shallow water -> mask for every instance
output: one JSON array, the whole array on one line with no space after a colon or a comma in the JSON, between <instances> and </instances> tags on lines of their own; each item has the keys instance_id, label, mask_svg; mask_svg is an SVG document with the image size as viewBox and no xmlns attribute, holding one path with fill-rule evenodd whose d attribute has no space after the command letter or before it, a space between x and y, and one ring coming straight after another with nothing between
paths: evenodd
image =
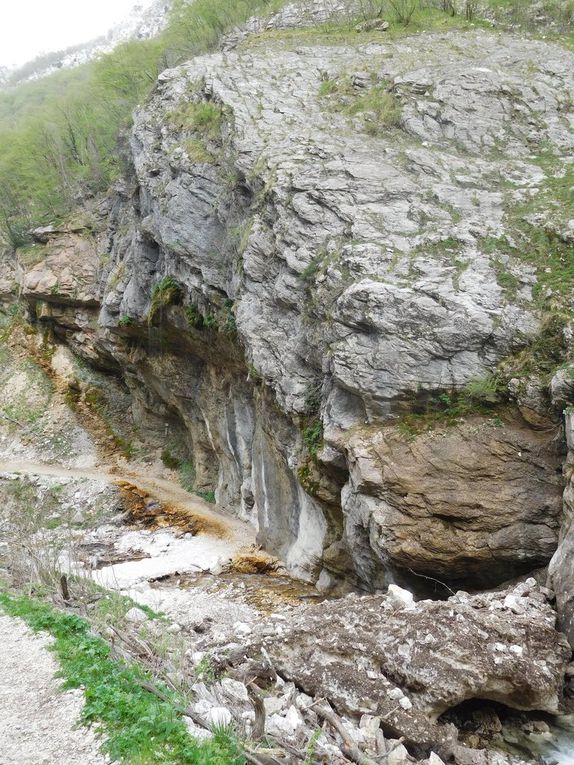
<instances>
[{"instance_id":1,"label":"shallow water","mask_svg":"<svg viewBox=\"0 0 574 765\"><path fill-rule=\"evenodd\" d=\"M534 752L538 752L547 762L555 761L562 765L574 765L574 715L569 715L558 718L555 725L551 725L551 738L542 739L538 742L532 741L535 745Z\"/></svg>"}]
</instances>

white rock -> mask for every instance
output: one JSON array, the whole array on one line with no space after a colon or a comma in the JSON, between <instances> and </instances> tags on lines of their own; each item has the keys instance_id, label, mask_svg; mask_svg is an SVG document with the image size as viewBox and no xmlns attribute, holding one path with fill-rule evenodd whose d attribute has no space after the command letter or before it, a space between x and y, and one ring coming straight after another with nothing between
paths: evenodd
<instances>
[{"instance_id":1,"label":"white rock","mask_svg":"<svg viewBox=\"0 0 574 765\"><path fill-rule=\"evenodd\" d=\"M252 633L252 629L247 623L243 622L235 622L233 625L233 631L237 637L246 637Z\"/></svg>"},{"instance_id":2,"label":"white rock","mask_svg":"<svg viewBox=\"0 0 574 765\"><path fill-rule=\"evenodd\" d=\"M428 765L444 765L443 761L435 752L431 752L431 753L428 759Z\"/></svg>"},{"instance_id":3,"label":"white rock","mask_svg":"<svg viewBox=\"0 0 574 765\"><path fill-rule=\"evenodd\" d=\"M408 710L412 709L412 702L405 696L403 696L399 701L399 704L403 710Z\"/></svg>"},{"instance_id":4,"label":"white rock","mask_svg":"<svg viewBox=\"0 0 574 765\"><path fill-rule=\"evenodd\" d=\"M397 608L413 609L415 607L414 598L411 592L391 583L388 588L387 594L389 597L393 606Z\"/></svg>"},{"instance_id":5,"label":"white rock","mask_svg":"<svg viewBox=\"0 0 574 765\"><path fill-rule=\"evenodd\" d=\"M227 696L235 700L248 702L249 698L246 686L240 682L230 678L224 678L220 683L223 690Z\"/></svg>"},{"instance_id":6,"label":"white rock","mask_svg":"<svg viewBox=\"0 0 574 765\"><path fill-rule=\"evenodd\" d=\"M287 702L286 698L271 696L263 699L266 715L269 716L276 714L278 714L284 710Z\"/></svg>"},{"instance_id":7,"label":"white rock","mask_svg":"<svg viewBox=\"0 0 574 765\"><path fill-rule=\"evenodd\" d=\"M295 699L295 703L298 709L303 710L309 708L313 703L313 698L305 693L299 693Z\"/></svg>"},{"instance_id":8,"label":"white rock","mask_svg":"<svg viewBox=\"0 0 574 765\"><path fill-rule=\"evenodd\" d=\"M182 629L181 625L177 623L173 623L167 628L166 632L173 635L179 633L183 630Z\"/></svg>"},{"instance_id":9,"label":"white rock","mask_svg":"<svg viewBox=\"0 0 574 765\"><path fill-rule=\"evenodd\" d=\"M230 712L227 708L219 706L220 707L213 707L207 712L206 721L211 725L215 727L226 727L231 725L233 718Z\"/></svg>"},{"instance_id":10,"label":"white rock","mask_svg":"<svg viewBox=\"0 0 574 765\"><path fill-rule=\"evenodd\" d=\"M148 617L141 609L136 607L131 607L125 615L125 620L133 624L140 624L147 621Z\"/></svg>"},{"instance_id":11,"label":"white rock","mask_svg":"<svg viewBox=\"0 0 574 765\"><path fill-rule=\"evenodd\" d=\"M303 719L295 706L291 705L284 717L278 714L272 714L266 719L265 730L269 735L281 737L282 736L293 737L299 728L304 725Z\"/></svg>"},{"instance_id":12,"label":"white rock","mask_svg":"<svg viewBox=\"0 0 574 765\"><path fill-rule=\"evenodd\" d=\"M213 708L214 704L209 701L205 699L200 699L192 705L192 710L197 714L203 717L207 717L207 715L212 708Z\"/></svg>"},{"instance_id":13,"label":"white rock","mask_svg":"<svg viewBox=\"0 0 574 765\"><path fill-rule=\"evenodd\" d=\"M198 740L203 740L212 738L213 734L209 731L195 724L190 718L185 717L183 718L190 736Z\"/></svg>"},{"instance_id":14,"label":"white rock","mask_svg":"<svg viewBox=\"0 0 574 765\"><path fill-rule=\"evenodd\" d=\"M388 754L387 761L388 765L405 765L408 761L408 752L405 747L401 744L400 744Z\"/></svg>"}]
</instances>

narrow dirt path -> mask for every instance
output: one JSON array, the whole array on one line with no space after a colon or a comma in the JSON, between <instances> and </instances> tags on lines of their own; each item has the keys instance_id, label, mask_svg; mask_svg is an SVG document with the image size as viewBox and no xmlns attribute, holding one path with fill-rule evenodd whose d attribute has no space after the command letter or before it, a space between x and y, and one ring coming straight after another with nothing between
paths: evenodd
<instances>
[{"instance_id":1,"label":"narrow dirt path","mask_svg":"<svg viewBox=\"0 0 574 765\"><path fill-rule=\"evenodd\" d=\"M54 675L58 668L55 658L47 651L50 638L33 634L21 620L0 613L0 765L105 765L108 761L99 751L99 743L93 734L85 728L76 726L84 703L82 691L74 690L61 693Z\"/></svg>"},{"instance_id":2,"label":"narrow dirt path","mask_svg":"<svg viewBox=\"0 0 574 765\"><path fill-rule=\"evenodd\" d=\"M21 461L0 462L0 473L16 473L30 475L41 475L65 478L83 478L108 482L114 484L128 483L147 493L156 500L179 508L205 520L224 527L230 550L236 550L255 543L255 531L251 525L225 513L215 510L211 505L172 482L135 471L127 470L121 473L116 470L101 468L70 468L58 465Z\"/></svg>"}]
</instances>

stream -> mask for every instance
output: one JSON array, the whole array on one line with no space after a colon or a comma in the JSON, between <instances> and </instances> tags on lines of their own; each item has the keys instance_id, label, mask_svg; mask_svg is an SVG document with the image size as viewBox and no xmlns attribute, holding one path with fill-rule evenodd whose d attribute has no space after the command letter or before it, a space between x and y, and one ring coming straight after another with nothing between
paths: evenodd
<instances>
[{"instance_id":1,"label":"stream","mask_svg":"<svg viewBox=\"0 0 574 765\"><path fill-rule=\"evenodd\" d=\"M255 544L255 530L249 524L220 512L171 481L132 470L122 472L101 468L80 469L32 462L0 462L0 474L4 477L43 477L65 481L100 482L115 486L122 499L123 515L85 530L79 545L69 557L60 561L63 570L90 578L103 587L129 596L137 603L164 614L178 630L231 629L236 635L249 634L262 615L281 614L281 609L324 599L312 585L291 579L282 568L280 562L259 550ZM461 739L476 747L477 734L481 744L522 757L529 755L541 762L574 765L574 715L560 718L515 714L510 710L492 709L486 701L452 718L461 731Z\"/></svg>"}]
</instances>

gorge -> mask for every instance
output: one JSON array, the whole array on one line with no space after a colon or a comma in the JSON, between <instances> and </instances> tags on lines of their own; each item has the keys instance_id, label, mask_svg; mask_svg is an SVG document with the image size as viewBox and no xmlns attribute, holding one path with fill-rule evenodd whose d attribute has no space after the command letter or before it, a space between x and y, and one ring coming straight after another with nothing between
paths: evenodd
<instances>
[{"instance_id":1,"label":"gorge","mask_svg":"<svg viewBox=\"0 0 574 765\"><path fill-rule=\"evenodd\" d=\"M6 248L0 283L7 353L2 392L4 492L14 483L18 460L80 468L82 429L108 420L105 450L126 455L117 472L145 490L146 508L155 495L141 483L162 457L165 470L187 470L187 490L242 522L266 565L279 560L281 574L299 580L308 604L261 616L243 614L204 636L177 614L194 647L232 679L220 681L218 702L203 710L230 706L234 691L244 712L254 701L232 683L254 678L293 684L296 715L321 698L363 731L351 744L337 739L310 753L298 744L250 762L391 762L511 763L529 755L518 747L502 753L468 730L465 703L484 703L491 721L517 710L544 735L557 716L571 714L570 686L574 620L573 530L574 370L573 300L574 228L574 53L564 39L495 26L483 18L453 26L452 15L426 30L380 21L346 3L294 2L223 35L216 49L161 72L148 98L136 110L123 149L123 171L106 193L88 194L71 214L35 226L25 247ZM21 363L42 368L66 412L62 434L80 428L65 460L54 443L41 446L41 429L16 406L11 391L38 386ZM388 751L377 749L372 723L397 744ZM289 741L287 723L275 722L278 741ZM349 755L358 746L365 760Z\"/></svg>"}]
</instances>

